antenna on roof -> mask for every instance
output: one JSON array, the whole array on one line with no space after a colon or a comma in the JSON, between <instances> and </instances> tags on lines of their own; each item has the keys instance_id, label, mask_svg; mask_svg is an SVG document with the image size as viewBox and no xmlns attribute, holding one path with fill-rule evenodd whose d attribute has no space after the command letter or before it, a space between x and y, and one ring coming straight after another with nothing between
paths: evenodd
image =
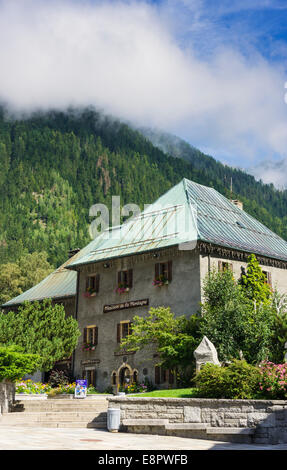
<instances>
[{"instance_id":1,"label":"antenna on roof","mask_svg":"<svg viewBox=\"0 0 287 470\"><path fill-rule=\"evenodd\" d=\"M232 200L233 186L233 182L232 177L231 175L230 189L230 199Z\"/></svg>"}]
</instances>

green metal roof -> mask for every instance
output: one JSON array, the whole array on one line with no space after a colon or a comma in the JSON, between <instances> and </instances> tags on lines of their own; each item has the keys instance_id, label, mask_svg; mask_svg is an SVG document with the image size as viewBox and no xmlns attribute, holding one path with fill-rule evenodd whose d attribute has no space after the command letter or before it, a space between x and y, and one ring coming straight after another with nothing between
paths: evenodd
<instances>
[{"instance_id":1,"label":"green metal roof","mask_svg":"<svg viewBox=\"0 0 287 470\"><path fill-rule=\"evenodd\" d=\"M87 247L86 247L80 252L76 253L73 257L69 258L66 262L45 278L39 283L33 287L2 305L2 307L8 307L18 305L26 301L39 301L47 298L58 299L72 297L76 295L77 283L77 272L66 269L69 264L76 260L80 253L82 254Z\"/></svg>"},{"instance_id":2,"label":"green metal roof","mask_svg":"<svg viewBox=\"0 0 287 470\"><path fill-rule=\"evenodd\" d=\"M197 241L204 241L221 246L282 260L287 260L287 242L238 207L214 189L183 179L180 183L173 187L138 216L117 227L107 230L93 240L84 254L68 265L67 269L76 269L81 265L102 261L117 257L132 255L170 246L191 242L195 245Z\"/></svg>"},{"instance_id":3,"label":"green metal roof","mask_svg":"<svg viewBox=\"0 0 287 470\"><path fill-rule=\"evenodd\" d=\"M214 189L184 179L168 191L139 215L119 226L106 230L70 259L37 285L2 306L7 307L19 304L26 300L31 301L47 298L62 298L76 295L76 270L83 265L125 256L133 255L171 246L190 244L190 248L195 247L198 240L221 246L276 259L287 261L287 242L238 207Z\"/></svg>"}]
</instances>

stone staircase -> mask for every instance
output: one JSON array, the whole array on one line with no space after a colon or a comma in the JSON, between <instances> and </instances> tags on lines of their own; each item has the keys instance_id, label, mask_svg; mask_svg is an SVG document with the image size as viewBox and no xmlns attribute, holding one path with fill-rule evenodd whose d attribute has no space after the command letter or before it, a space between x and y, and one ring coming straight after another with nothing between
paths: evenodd
<instances>
[{"instance_id":1,"label":"stone staircase","mask_svg":"<svg viewBox=\"0 0 287 470\"><path fill-rule=\"evenodd\" d=\"M106 429L107 425L107 410L108 404L105 396L100 398L70 399L64 399L28 400L16 401L12 412L0 415L0 426L22 426L58 428L102 428Z\"/></svg>"}]
</instances>

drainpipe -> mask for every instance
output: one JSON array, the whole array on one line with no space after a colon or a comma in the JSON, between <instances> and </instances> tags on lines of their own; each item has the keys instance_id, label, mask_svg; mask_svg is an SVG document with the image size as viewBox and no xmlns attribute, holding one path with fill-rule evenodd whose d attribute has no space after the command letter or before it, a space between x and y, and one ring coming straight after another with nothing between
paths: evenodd
<instances>
[{"instance_id":1,"label":"drainpipe","mask_svg":"<svg viewBox=\"0 0 287 470\"><path fill-rule=\"evenodd\" d=\"M80 275L80 271L81 270L77 271L77 277L76 292L75 309L75 318L77 321L78 317L78 311L79 295L79 291ZM72 360L72 374L74 378L75 355L75 350L73 351Z\"/></svg>"}]
</instances>

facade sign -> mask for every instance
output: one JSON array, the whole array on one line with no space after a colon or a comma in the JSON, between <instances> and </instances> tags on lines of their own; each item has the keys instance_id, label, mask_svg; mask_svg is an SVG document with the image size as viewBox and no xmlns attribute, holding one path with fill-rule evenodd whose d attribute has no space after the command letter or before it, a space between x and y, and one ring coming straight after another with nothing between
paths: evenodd
<instances>
[{"instance_id":1,"label":"facade sign","mask_svg":"<svg viewBox=\"0 0 287 470\"><path fill-rule=\"evenodd\" d=\"M143 299L141 300L130 301L114 304L108 305L104 305L103 312L106 313L118 310L126 309L131 308L140 307L149 305L149 299Z\"/></svg>"},{"instance_id":2,"label":"facade sign","mask_svg":"<svg viewBox=\"0 0 287 470\"><path fill-rule=\"evenodd\" d=\"M98 359L92 359L90 360L82 360L81 363L82 366L87 366L96 365L100 363L100 360Z\"/></svg>"},{"instance_id":3,"label":"facade sign","mask_svg":"<svg viewBox=\"0 0 287 470\"><path fill-rule=\"evenodd\" d=\"M75 394L74 397L77 398L86 398L87 392L87 380L76 380Z\"/></svg>"}]
</instances>

